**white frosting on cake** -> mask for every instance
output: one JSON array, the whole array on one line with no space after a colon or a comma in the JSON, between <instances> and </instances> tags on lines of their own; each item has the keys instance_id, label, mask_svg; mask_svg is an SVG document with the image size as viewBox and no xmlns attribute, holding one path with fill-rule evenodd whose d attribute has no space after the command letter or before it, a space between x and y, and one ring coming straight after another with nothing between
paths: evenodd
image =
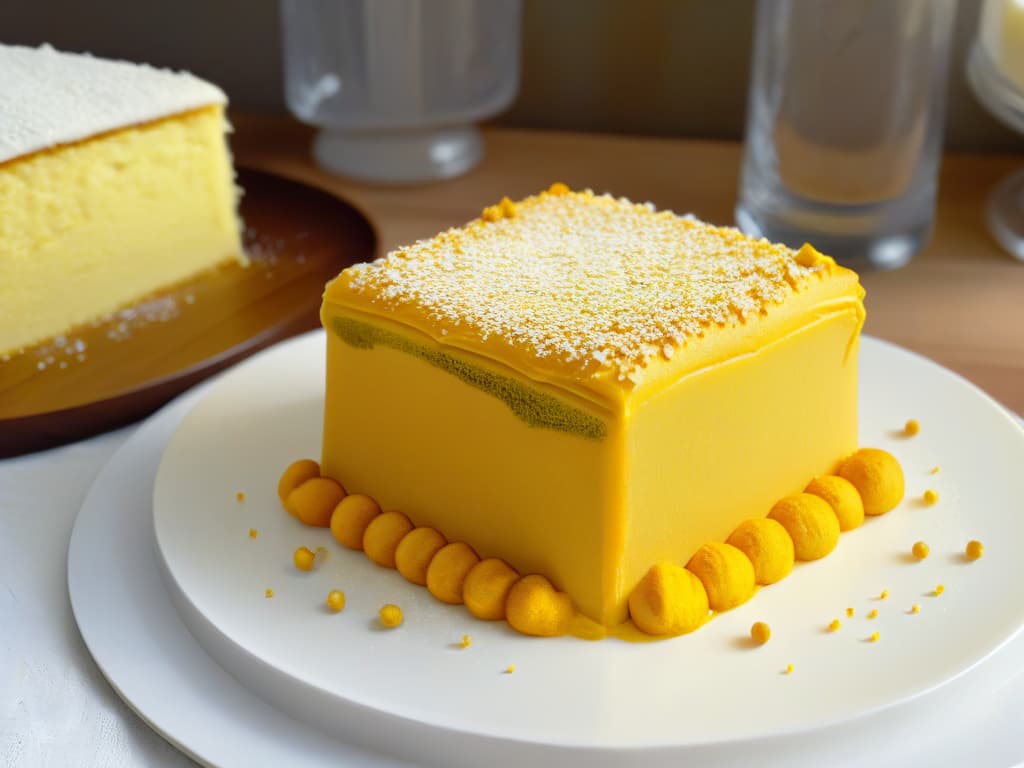
<instances>
[{"instance_id":1,"label":"white frosting on cake","mask_svg":"<svg viewBox=\"0 0 1024 768\"><path fill-rule=\"evenodd\" d=\"M97 58L90 55L60 52L47 45L38 48L0 45L0 163L47 148L82 140L95 135L212 105L226 103L226 96L219 88L188 73L159 69L143 64Z\"/></svg>"}]
</instances>

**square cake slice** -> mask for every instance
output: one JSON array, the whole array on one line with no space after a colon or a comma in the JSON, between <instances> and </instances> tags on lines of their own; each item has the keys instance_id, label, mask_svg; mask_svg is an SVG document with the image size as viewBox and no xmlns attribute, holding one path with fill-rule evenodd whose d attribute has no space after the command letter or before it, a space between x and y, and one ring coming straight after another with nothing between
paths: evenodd
<instances>
[{"instance_id":1,"label":"square cake slice","mask_svg":"<svg viewBox=\"0 0 1024 768\"><path fill-rule=\"evenodd\" d=\"M241 245L233 170L226 142L225 95L220 89L191 75L130 63L56 51L50 47L0 46L0 354L15 351L112 312L220 264L245 261Z\"/></svg>"},{"instance_id":2,"label":"square cake slice","mask_svg":"<svg viewBox=\"0 0 1024 768\"><path fill-rule=\"evenodd\" d=\"M626 619L628 595L650 566L665 559L683 564L706 541L723 541L743 519L766 515L775 500L803 489L811 478L831 471L857 447L857 349L864 313L858 276L808 246L796 251L644 205L558 186L517 203L505 199L473 222L342 272L326 289L321 317L327 332L327 380L322 470L353 492L361 492L487 557L501 557L522 574L539 573L570 595L580 612L609 627Z\"/></svg>"}]
</instances>

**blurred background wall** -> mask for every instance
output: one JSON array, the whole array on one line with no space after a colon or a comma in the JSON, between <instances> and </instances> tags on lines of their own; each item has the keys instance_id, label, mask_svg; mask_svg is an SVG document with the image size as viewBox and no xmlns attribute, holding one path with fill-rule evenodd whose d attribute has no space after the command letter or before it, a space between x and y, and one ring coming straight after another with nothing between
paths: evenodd
<instances>
[{"instance_id":1,"label":"blurred background wall","mask_svg":"<svg viewBox=\"0 0 1024 768\"><path fill-rule=\"evenodd\" d=\"M524 0L523 63L520 94L513 107L496 121L507 126L728 139L742 138L753 20L754 0ZM284 113L278 7L276 0L184 0L153 2L127 0L0 0L0 43L37 45L46 41L59 48L188 69L223 86L236 109ZM964 68L966 55L975 32L980 0L960 0L948 98L947 145L955 149L1024 151L1024 139L999 124L982 109L967 87Z\"/></svg>"}]
</instances>

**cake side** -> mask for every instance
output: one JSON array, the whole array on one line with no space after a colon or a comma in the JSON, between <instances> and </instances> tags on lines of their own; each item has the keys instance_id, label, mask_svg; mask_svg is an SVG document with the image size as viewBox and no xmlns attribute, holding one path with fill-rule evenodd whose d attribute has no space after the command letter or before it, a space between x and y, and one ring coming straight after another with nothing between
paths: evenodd
<instances>
[{"instance_id":1,"label":"cake side","mask_svg":"<svg viewBox=\"0 0 1024 768\"><path fill-rule=\"evenodd\" d=\"M214 105L226 104L226 96L219 88L188 73L159 69L143 64L97 58L90 55L57 51L50 46L32 47L0 45L0 163L58 146L73 143L97 135Z\"/></svg>"},{"instance_id":2,"label":"cake side","mask_svg":"<svg viewBox=\"0 0 1024 768\"><path fill-rule=\"evenodd\" d=\"M548 381L582 396L619 403L701 367L754 350L774 335L783 335L821 312L847 311L863 318L862 291L855 275L809 247L797 251L744 237L741 233L611 197L568 192L556 185L552 191L515 203L504 201L467 225L394 252L380 261L347 269L325 290L325 303L387 317L409 325L445 345L488 355L537 381Z\"/></svg>"},{"instance_id":3,"label":"cake side","mask_svg":"<svg viewBox=\"0 0 1024 768\"><path fill-rule=\"evenodd\" d=\"M21 157L0 165L0 208L6 212L0 219L0 290L0 352L21 348L110 312L217 265L244 260L237 217L233 172L225 138L226 123L221 105L216 105Z\"/></svg>"}]
</instances>

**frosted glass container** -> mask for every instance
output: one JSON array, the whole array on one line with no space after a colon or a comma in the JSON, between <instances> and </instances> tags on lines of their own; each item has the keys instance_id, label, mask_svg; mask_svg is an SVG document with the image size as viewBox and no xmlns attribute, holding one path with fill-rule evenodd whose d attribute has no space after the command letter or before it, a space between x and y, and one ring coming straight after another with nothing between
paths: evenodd
<instances>
[{"instance_id":1,"label":"frosted glass container","mask_svg":"<svg viewBox=\"0 0 1024 768\"><path fill-rule=\"evenodd\" d=\"M314 158L322 167L344 175L382 182L412 182L448 178L466 172L480 161L484 147L476 123L503 111L517 95L519 78L520 0L283 0L280 4L283 34L286 100L290 110L302 121L320 128L313 145Z\"/></svg>"}]
</instances>

